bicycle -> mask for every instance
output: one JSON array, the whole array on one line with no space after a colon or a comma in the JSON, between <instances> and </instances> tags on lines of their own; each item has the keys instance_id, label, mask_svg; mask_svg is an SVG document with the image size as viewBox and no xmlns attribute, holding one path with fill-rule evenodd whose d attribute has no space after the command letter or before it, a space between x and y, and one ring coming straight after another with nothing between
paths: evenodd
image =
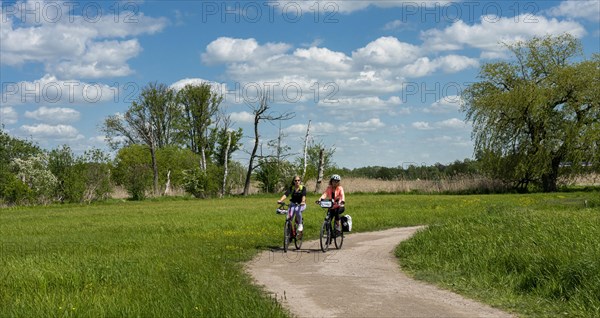
<instances>
[{"instance_id":1,"label":"bicycle","mask_svg":"<svg viewBox=\"0 0 600 318\"><path fill-rule=\"evenodd\" d=\"M278 208L277 211L278 214L286 214L286 219L284 227L284 242L283 246L284 252L287 252L290 243L293 239L296 249L300 249L302 245L302 235L298 236L297 233L297 223L292 221L296 215L295 209L294 209L296 205L289 205L282 202ZM289 211L291 207L291 212Z\"/></svg>"},{"instance_id":2,"label":"bicycle","mask_svg":"<svg viewBox=\"0 0 600 318\"><path fill-rule=\"evenodd\" d=\"M343 244L344 236L343 227L338 233L335 229L335 221L331 222L334 218L333 210L334 210L340 207L340 205L329 200L322 200L317 202L322 208L327 209L327 213L321 228L320 233L320 246L322 251L325 252L328 250L332 240L333 240L336 249L341 249Z\"/></svg>"}]
</instances>

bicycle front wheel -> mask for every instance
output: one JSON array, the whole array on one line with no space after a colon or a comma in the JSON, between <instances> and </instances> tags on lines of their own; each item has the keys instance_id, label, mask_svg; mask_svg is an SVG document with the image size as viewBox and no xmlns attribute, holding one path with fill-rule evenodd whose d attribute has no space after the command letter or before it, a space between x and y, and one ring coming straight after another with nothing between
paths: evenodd
<instances>
[{"instance_id":1,"label":"bicycle front wheel","mask_svg":"<svg viewBox=\"0 0 600 318\"><path fill-rule=\"evenodd\" d=\"M325 252L329 249L329 246L331 242L331 227L329 222L325 221L322 226L320 232L320 246L322 251Z\"/></svg>"},{"instance_id":2,"label":"bicycle front wheel","mask_svg":"<svg viewBox=\"0 0 600 318\"><path fill-rule=\"evenodd\" d=\"M284 239L283 246L284 252L287 252L291 238L292 226L290 221L288 219L285 223L284 228Z\"/></svg>"},{"instance_id":3,"label":"bicycle front wheel","mask_svg":"<svg viewBox=\"0 0 600 318\"><path fill-rule=\"evenodd\" d=\"M296 234L294 240L295 245L296 249L300 249L302 245L302 243L303 235L299 235L297 228L296 228L295 232Z\"/></svg>"}]
</instances>

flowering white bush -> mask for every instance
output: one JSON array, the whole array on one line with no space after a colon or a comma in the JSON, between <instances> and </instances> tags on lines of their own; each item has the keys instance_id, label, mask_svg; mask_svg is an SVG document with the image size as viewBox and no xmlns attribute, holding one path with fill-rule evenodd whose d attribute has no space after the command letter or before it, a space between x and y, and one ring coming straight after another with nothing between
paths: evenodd
<instances>
[{"instance_id":1,"label":"flowering white bush","mask_svg":"<svg viewBox=\"0 0 600 318\"><path fill-rule=\"evenodd\" d=\"M54 190L58 183L57 179L48 168L48 155L44 154L38 154L38 155L30 157L24 160L17 158L12 161L17 170L17 177L33 191L37 203L45 204L51 202Z\"/></svg>"}]
</instances>

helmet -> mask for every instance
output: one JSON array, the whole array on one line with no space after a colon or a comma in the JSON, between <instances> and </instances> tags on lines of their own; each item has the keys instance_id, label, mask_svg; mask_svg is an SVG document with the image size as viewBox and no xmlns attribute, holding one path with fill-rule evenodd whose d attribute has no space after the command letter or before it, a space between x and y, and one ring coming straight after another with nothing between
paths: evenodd
<instances>
[{"instance_id":1,"label":"helmet","mask_svg":"<svg viewBox=\"0 0 600 318\"><path fill-rule=\"evenodd\" d=\"M330 181L341 181L341 177L337 174L333 174L330 179Z\"/></svg>"}]
</instances>

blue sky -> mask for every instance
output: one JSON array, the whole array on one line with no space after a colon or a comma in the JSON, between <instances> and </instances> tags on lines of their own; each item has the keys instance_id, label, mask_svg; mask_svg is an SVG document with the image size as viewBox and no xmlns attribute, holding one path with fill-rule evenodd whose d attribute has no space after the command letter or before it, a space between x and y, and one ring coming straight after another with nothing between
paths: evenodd
<instances>
[{"instance_id":1,"label":"blue sky","mask_svg":"<svg viewBox=\"0 0 600 318\"><path fill-rule=\"evenodd\" d=\"M428 165L472 158L471 127L459 110L461 91L477 78L479 67L485 63L510 57L499 42L509 43L534 37L569 32L582 41L585 56L600 52L600 2L596 1L461 1L220 1L110 1L1 1L0 78L2 85L0 121L11 135L29 139L48 149L67 143L78 154L93 147L107 149L99 128L106 116L124 112L144 86L155 81L177 88L189 83L212 82L224 95L223 107L237 127L242 127L248 137L252 133L251 106L256 104L256 88L266 88L272 92L271 109L275 112L295 112L294 119L273 124L265 123L259 128L265 144L276 137L280 126L293 153L300 153L309 120L313 140L335 148L334 160L340 167ZM247 154L239 150L234 159L247 164ZM244 148L250 150L252 138L244 138Z\"/></svg>"}]
</instances>

